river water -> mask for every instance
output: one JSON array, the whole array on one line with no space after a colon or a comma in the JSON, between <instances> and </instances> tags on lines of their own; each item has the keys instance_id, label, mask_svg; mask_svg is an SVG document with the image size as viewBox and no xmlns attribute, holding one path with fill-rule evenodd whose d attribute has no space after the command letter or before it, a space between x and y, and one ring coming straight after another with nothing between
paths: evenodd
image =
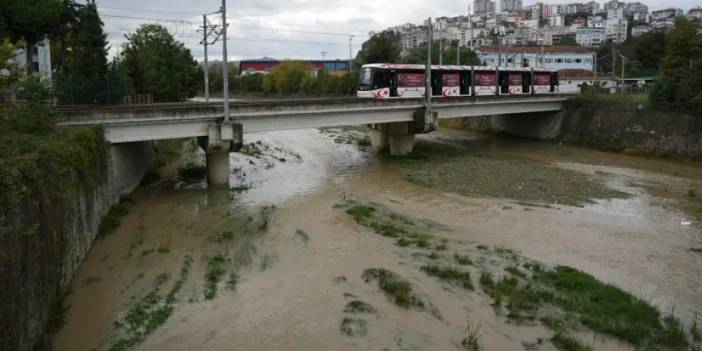
<instances>
[{"instance_id":1,"label":"river water","mask_svg":"<svg viewBox=\"0 0 702 351\"><path fill-rule=\"evenodd\" d=\"M522 206L509 199L466 197L408 183L401 165L385 161L344 138L342 131L303 130L247 135L247 142L265 145L264 153L255 157L232 153L231 183L247 189L199 189L195 186L174 188L159 186L138 189L133 196L135 204L116 232L96 241L73 283L66 325L55 337L56 350L108 350L123 331L117 321L124 320L129 307L153 289L160 276L177 277L187 254L194 262L176 298L171 316L133 349L146 350L459 350L467 319L481 326L480 346L484 350L553 350L551 344L538 342L553 334L539 325L516 325L495 314L488 297L478 293L458 293L418 271L412 262L413 255L386 238L367 232L335 205L351 199L373 203L408 217L439 224L432 233L455 243L495 245L510 248L532 260L575 267L634 294L689 324L702 310L702 254L689 249L702 246L701 229L669 200L649 195L642 183L678 189L702 188L702 171L648 159L649 171L627 167L638 159L578 149L561 158L558 145L529 142L492 142L489 138L465 132L444 131L421 138L446 142L458 141L514 154L590 174L611 187L634 195L630 198L602 201L582 207L554 206L549 208ZM369 267L383 267L402 275L432 300L436 315L404 309L389 303L381 291L362 280L361 273ZM240 264L235 288L227 288L223 277L214 299L203 298L208 256L224 252ZM347 302L357 298L373 305L378 310L367 319L367 335L353 338L339 332ZM597 350L632 349L628 344L583 333L581 337ZM656 168L683 167L685 172L655 172ZM234 231L234 240L217 240L217 234ZM257 230L250 230L252 222L265 223ZM241 252L247 253L245 260L234 257Z\"/></svg>"}]
</instances>

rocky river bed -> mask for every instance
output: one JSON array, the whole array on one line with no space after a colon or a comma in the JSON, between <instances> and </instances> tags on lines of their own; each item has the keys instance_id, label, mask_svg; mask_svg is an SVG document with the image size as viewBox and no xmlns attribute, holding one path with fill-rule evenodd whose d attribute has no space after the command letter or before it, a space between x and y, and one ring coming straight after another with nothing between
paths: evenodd
<instances>
[{"instance_id":1,"label":"rocky river bed","mask_svg":"<svg viewBox=\"0 0 702 351\"><path fill-rule=\"evenodd\" d=\"M449 130L420 137L414 154L400 158L372 155L362 129L337 128L248 135L244 152L232 155L231 189L206 189L201 182L165 181L138 189L132 196L119 226L96 242L75 279L67 303L66 325L54 337L57 350L466 350L574 350L693 349L700 346L702 317L702 226L697 222L702 212L702 166L632 157L533 141L513 140Z\"/></svg>"}]
</instances>

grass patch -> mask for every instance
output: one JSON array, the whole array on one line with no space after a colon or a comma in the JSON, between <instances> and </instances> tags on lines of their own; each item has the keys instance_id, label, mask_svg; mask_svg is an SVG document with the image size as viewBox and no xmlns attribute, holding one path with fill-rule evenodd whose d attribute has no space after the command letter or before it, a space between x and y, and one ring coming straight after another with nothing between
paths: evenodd
<instances>
[{"instance_id":1,"label":"grass patch","mask_svg":"<svg viewBox=\"0 0 702 351\"><path fill-rule=\"evenodd\" d=\"M520 270L519 269L519 268L515 266L505 267L505 271L517 277L525 279L528 277L526 273Z\"/></svg>"},{"instance_id":2,"label":"grass patch","mask_svg":"<svg viewBox=\"0 0 702 351\"><path fill-rule=\"evenodd\" d=\"M346 313L353 313L372 314L377 313L377 310L370 304L363 301L357 300L353 300L346 304L344 311Z\"/></svg>"},{"instance_id":3,"label":"grass patch","mask_svg":"<svg viewBox=\"0 0 702 351\"><path fill-rule=\"evenodd\" d=\"M159 254L166 254L170 253L170 248L168 245L164 244L163 244L159 246L157 250Z\"/></svg>"},{"instance_id":4,"label":"grass patch","mask_svg":"<svg viewBox=\"0 0 702 351\"><path fill-rule=\"evenodd\" d=\"M296 229L295 236L298 238L304 243L306 244L309 243L310 239L309 235L304 231L299 229L297 231Z\"/></svg>"},{"instance_id":5,"label":"grass patch","mask_svg":"<svg viewBox=\"0 0 702 351\"><path fill-rule=\"evenodd\" d=\"M564 332L557 332L551 339L552 344L560 351L590 351L591 348L583 344L577 339L569 335Z\"/></svg>"},{"instance_id":6,"label":"grass patch","mask_svg":"<svg viewBox=\"0 0 702 351\"><path fill-rule=\"evenodd\" d=\"M361 223L368 219L372 218L375 211L375 208L363 205L356 205L347 209L346 212L349 215L353 217L356 222Z\"/></svg>"},{"instance_id":7,"label":"grass patch","mask_svg":"<svg viewBox=\"0 0 702 351\"><path fill-rule=\"evenodd\" d=\"M469 319L466 326L461 344L464 350L469 351L479 351L479 339L481 335L480 330L481 327L479 323L475 324Z\"/></svg>"},{"instance_id":8,"label":"grass patch","mask_svg":"<svg viewBox=\"0 0 702 351\"><path fill-rule=\"evenodd\" d=\"M189 270L192 263L190 256L186 256L181 268L179 279L174 284L170 291L164 296L159 295L159 286L167 280L162 278L163 274L157 277L157 283L161 278L161 283L157 284L155 288L133 304L122 319L114 322L115 327L119 329L122 334L110 348L111 351L122 351L131 349L146 339L146 337L163 324L173 314L175 300L175 296L181 288L188 275Z\"/></svg>"},{"instance_id":9,"label":"grass patch","mask_svg":"<svg viewBox=\"0 0 702 351\"><path fill-rule=\"evenodd\" d=\"M406 308L414 307L423 308L424 304L421 300L414 296L410 283L399 275L391 271L380 268L365 269L362 275L362 279L367 283L377 280L379 288L396 304L401 307Z\"/></svg>"},{"instance_id":10,"label":"grass patch","mask_svg":"<svg viewBox=\"0 0 702 351\"><path fill-rule=\"evenodd\" d=\"M350 337L362 337L367 335L368 330L366 321L361 319L345 317L341 323L340 330L343 335Z\"/></svg>"},{"instance_id":11,"label":"grass patch","mask_svg":"<svg viewBox=\"0 0 702 351\"><path fill-rule=\"evenodd\" d=\"M371 229L376 233L386 237L397 238L396 244L401 247L405 247L414 245L421 248L425 248L429 246L429 235L415 231L415 223L399 215L379 210L373 207L364 205L351 203L351 207L346 208L346 213L352 217L357 223Z\"/></svg>"},{"instance_id":12,"label":"grass patch","mask_svg":"<svg viewBox=\"0 0 702 351\"><path fill-rule=\"evenodd\" d=\"M214 236L213 241L218 242L216 243L221 243L230 241L234 239L234 233L230 231L224 231Z\"/></svg>"},{"instance_id":13,"label":"grass patch","mask_svg":"<svg viewBox=\"0 0 702 351\"><path fill-rule=\"evenodd\" d=\"M230 290L235 290L237 285L239 281L239 277L237 273L238 272L231 272L229 276L229 278L226 283L226 287Z\"/></svg>"},{"instance_id":14,"label":"grass patch","mask_svg":"<svg viewBox=\"0 0 702 351\"><path fill-rule=\"evenodd\" d=\"M457 264L462 265L472 265L474 264L470 257L466 255L454 254L454 260Z\"/></svg>"},{"instance_id":15,"label":"grass patch","mask_svg":"<svg viewBox=\"0 0 702 351\"><path fill-rule=\"evenodd\" d=\"M698 327L696 319L691 326L690 329L690 334L694 342L702 342L702 333Z\"/></svg>"},{"instance_id":16,"label":"grass patch","mask_svg":"<svg viewBox=\"0 0 702 351\"><path fill-rule=\"evenodd\" d=\"M134 203L131 197L123 196L120 200L120 202L112 206L109 211L107 215L104 216L99 226L98 231L98 237L103 237L112 233L117 230L121 223L121 218L128 214L130 208Z\"/></svg>"},{"instance_id":17,"label":"grass patch","mask_svg":"<svg viewBox=\"0 0 702 351\"><path fill-rule=\"evenodd\" d=\"M219 282L226 273L227 272L226 267L230 260L224 254L217 254L211 255L206 259L204 298L210 300L216 297Z\"/></svg>"},{"instance_id":18,"label":"grass patch","mask_svg":"<svg viewBox=\"0 0 702 351\"><path fill-rule=\"evenodd\" d=\"M420 267L420 269L427 274L431 276L437 277L440 279L454 283L466 289L473 290L474 288L470 277L470 273L461 271L451 267L443 267L435 265L428 265Z\"/></svg>"},{"instance_id":19,"label":"grass patch","mask_svg":"<svg viewBox=\"0 0 702 351\"><path fill-rule=\"evenodd\" d=\"M560 307L565 311L578 314L580 322L584 325L595 331L611 335L631 343L636 346L658 347L663 346L676 348L687 346L687 341L679 322L674 317L661 318L660 312L649 304L614 286L600 282L590 275L569 267L560 266L541 273L537 277L538 281L551 289L552 294L543 294L541 299Z\"/></svg>"},{"instance_id":20,"label":"grass patch","mask_svg":"<svg viewBox=\"0 0 702 351\"><path fill-rule=\"evenodd\" d=\"M134 249L144 244L145 239L145 235L142 233L138 233L130 238L130 249Z\"/></svg>"},{"instance_id":21,"label":"grass patch","mask_svg":"<svg viewBox=\"0 0 702 351\"><path fill-rule=\"evenodd\" d=\"M504 301L509 312L508 317L517 321L528 320L533 320L542 300L540 296L540 292L529 285L522 287L519 282L515 277L509 277L505 276L495 281L491 274L483 271L479 280L482 288L488 295L494 299L494 306L500 309Z\"/></svg>"}]
</instances>

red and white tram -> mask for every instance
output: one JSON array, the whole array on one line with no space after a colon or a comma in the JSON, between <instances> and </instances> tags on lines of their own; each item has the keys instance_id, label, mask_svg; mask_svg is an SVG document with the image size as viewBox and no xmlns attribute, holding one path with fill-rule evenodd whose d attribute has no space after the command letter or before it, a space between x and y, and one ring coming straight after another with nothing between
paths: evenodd
<instances>
[{"instance_id":1,"label":"red and white tram","mask_svg":"<svg viewBox=\"0 0 702 351\"><path fill-rule=\"evenodd\" d=\"M558 71L536 68L496 67L482 66L433 65L431 69L431 82L432 96L442 97L465 96L516 95L551 94L559 93ZM363 98L387 99L392 98L420 98L425 96L426 73L424 65L408 64L368 64L363 66L360 73L357 96Z\"/></svg>"}]
</instances>

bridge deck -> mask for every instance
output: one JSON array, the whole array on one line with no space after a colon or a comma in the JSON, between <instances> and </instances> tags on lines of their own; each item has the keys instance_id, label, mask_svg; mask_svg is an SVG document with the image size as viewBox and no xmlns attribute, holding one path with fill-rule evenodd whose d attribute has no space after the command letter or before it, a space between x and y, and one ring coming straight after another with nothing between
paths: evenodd
<instances>
[{"instance_id":1,"label":"bridge deck","mask_svg":"<svg viewBox=\"0 0 702 351\"><path fill-rule=\"evenodd\" d=\"M424 105L422 99L370 100L354 98L326 98L322 99L294 99L235 101L230 104L231 121L242 124L245 133L279 130L312 128L413 121L413 112ZM203 136L208 135L208 126L223 119L223 103L173 103L169 104L135 105L107 107L75 106L61 108L62 116L59 125L64 127L94 125L104 125L108 141L115 143ZM542 95L538 96L506 96L443 98L433 99L433 109L438 112L439 118L453 118L508 114L559 111L566 97L558 95Z\"/></svg>"}]
</instances>

